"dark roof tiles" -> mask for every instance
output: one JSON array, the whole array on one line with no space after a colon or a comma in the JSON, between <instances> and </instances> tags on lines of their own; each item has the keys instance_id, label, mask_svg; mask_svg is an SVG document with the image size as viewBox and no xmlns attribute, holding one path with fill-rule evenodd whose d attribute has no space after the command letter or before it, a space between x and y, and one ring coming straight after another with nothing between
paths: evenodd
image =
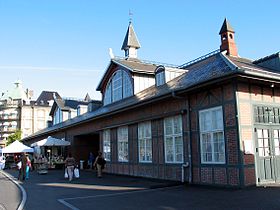
<instances>
[{"instance_id":1,"label":"dark roof tiles","mask_svg":"<svg viewBox=\"0 0 280 210\"><path fill-rule=\"evenodd\" d=\"M234 30L230 24L227 20L226 17L221 28L219 34L221 34L228 31L233 32L234 32Z\"/></svg>"},{"instance_id":2,"label":"dark roof tiles","mask_svg":"<svg viewBox=\"0 0 280 210\"><path fill-rule=\"evenodd\" d=\"M79 123L83 123L84 121L96 119L105 115L109 115L115 112L122 111L132 106L140 106L145 102L151 102L162 97L172 97L173 91L189 91L194 88L199 88L203 84L212 80L223 78L230 75L241 73L251 75L255 73L256 71L261 70L261 76L265 77L269 74L277 75L273 78L280 80L280 74L276 74L269 69L257 66L247 59L227 56L222 53L218 53L183 68L189 71L163 85L158 87L154 85L140 92L135 95L122 100L102 107L92 112L76 117L54 126L40 131L26 138L27 139L47 132L51 132L59 128L75 125Z\"/></svg>"},{"instance_id":3,"label":"dark roof tiles","mask_svg":"<svg viewBox=\"0 0 280 210\"><path fill-rule=\"evenodd\" d=\"M133 72L141 72L150 73L154 74L155 70L157 66L158 65L145 63L140 60L136 59L116 59L112 61L115 62L124 66Z\"/></svg>"},{"instance_id":4,"label":"dark roof tiles","mask_svg":"<svg viewBox=\"0 0 280 210\"><path fill-rule=\"evenodd\" d=\"M135 33L131 22L129 24L125 38L123 42L122 48L120 49L125 50L131 47L136 48L136 49L140 48L140 46L139 42Z\"/></svg>"},{"instance_id":5,"label":"dark roof tiles","mask_svg":"<svg viewBox=\"0 0 280 210\"><path fill-rule=\"evenodd\" d=\"M57 98L61 98L59 94L57 92L53 91L42 91L38 98L37 97L36 103L39 104L48 104L48 101L54 100L54 95Z\"/></svg>"}]
</instances>

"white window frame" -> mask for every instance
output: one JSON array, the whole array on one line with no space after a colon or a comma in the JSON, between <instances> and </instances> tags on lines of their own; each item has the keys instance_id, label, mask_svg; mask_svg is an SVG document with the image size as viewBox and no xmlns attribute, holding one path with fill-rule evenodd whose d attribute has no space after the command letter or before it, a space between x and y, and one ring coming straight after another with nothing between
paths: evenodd
<instances>
[{"instance_id":1,"label":"white window frame","mask_svg":"<svg viewBox=\"0 0 280 210\"><path fill-rule=\"evenodd\" d=\"M121 100L123 97L123 89L122 85L123 86L122 82L123 78L122 74L122 70L117 70L112 79L112 100L113 102Z\"/></svg>"},{"instance_id":2,"label":"white window frame","mask_svg":"<svg viewBox=\"0 0 280 210\"><path fill-rule=\"evenodd\" d=\"M151 124L150 120L146 122L140 123L138 125L138 158L139 162L144 163L152 163L152 149L153 151L152 143ZM141 156L141 153L142 149L144 154L144 160ZM149 148L150 146L150 150L149 152ZM143 144L140 143L143 142Z\"/></svg>"},{"instance_id":3,"label":"white window frame","mask_svg":"<svg viewBox=\"0 0 280 210\"><path fill-rule=\"evenodd\" d=\"M104 105L106 105L123 99L133 95L133 86L131 81L131 77L129 75L125 70L121 69L119 69L112 75L107 84L104 95L104 100L103 98Z\"/></svg>"},{"instance_id":4,"label":"white window frame","mask_svg":"<svg viewBox=\"0 0 280 210\"><path fill-rule=\"evenodd\" d=\"M156 73L156 86L160 86L164 84L165 84L165 71L163 70L164 71L160 71Z\"/></svg>"},{"instance_id":5,"label":"white window frame","mask_svg":"<svg viewBox=\"0 0 280 210\"><path fill-rule=\"evenodd\" d=\"M63 121L63 114L60 108L58 107L55 112L54 115L54 122L53 120L54 124L54 125L59 123Z\"/></svg>"},{"instance_id":6,"label":"white window frame","mask_svg":"<svg viewBox=\"0 0 280 210\"><path fill-rule=\"evenodd\" d=\"M222 106L212 108L199 111L199 115L200 137L200 147L201 163L204 164L224 164L226 163L225 152L225 143L224 130L223 115L223 111ZM218 154L219 156L223 156L223 160L219 161L215 160L215 154ZM208 141L208 146L206 145L207 143L203 142L203 136L209 137L210 138L205 140ZM222 138L215 139L213 135L217 134ZM207 152L210 158L211 156L211 160L207 160ZM215 143L219 147L215 149ZM209 147L210 151L211 152L207 151L207 147ZM221 150L222 151L217 151L217 150ZM207 120L207 116L208 114L208 118Z\"/></svg>"},{"instance_id":7,"label":"white window frame","mask_svg":"<svg viewBox=\"0 0 280 210\"><path fill-rule=\"evenodd\" d=\"M128 158L129 153L128 148L129 150L128 143L128 127L126 126L122 126L124 127L120 127L117 129L118 147L118 161L121 162L128 162L129 156Z\"/></svg>"},{"instance_id":8,"label":"white window frame","mask_svg":"<svg viewBox=\"0 0 280 210\"><path fill-rule=\"evenodd\" d=\"M110 133L110 129L106 129L108 130L104 130L103 133L103 154L106 161L111 161L111 142Z\"/></svg>"},{"instance_id":9,"label":"white window frame","mask_svg":"<svg viewBox=\"0 0 280 210\"><path fill-rule=\"evenodd\" d=\"M175 116L169 117L164 119L164 139L165 163L183 163L184 161L184 154L183 135L182 120L182 116L180 115ZM168 160L168 154L169 156L168 150L170 146L168 148L168 139L171 139L171 150L172 160ZM179 122L179 127L180 131L179 132L175 132L175 120L179 120L176 122ZM182 160L178 160L177 156L181 153L179 152L177 153L176 149L179 149L177 148L181 149L181 152ZM168 130L167 124L169 120L171 123L171 133L168 133L167 128ZM176 144L176 140L177 138L181 138L180 144Z\"/></svg>"}]
</instances>

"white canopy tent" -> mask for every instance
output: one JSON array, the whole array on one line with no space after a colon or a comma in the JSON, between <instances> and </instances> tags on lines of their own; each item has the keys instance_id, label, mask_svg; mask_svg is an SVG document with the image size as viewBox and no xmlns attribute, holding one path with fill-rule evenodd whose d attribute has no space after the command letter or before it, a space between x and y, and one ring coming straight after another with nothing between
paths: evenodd
<instances>
[{"instance_id":1,"label":"white canopy tent","mask_svg":"<svg viewBox=\"0 0 280 210\"><path fill-rule=\"evenodd\" d=\"M13 143L6 147L2 149L2 152L5 153L18 153L27 152L32 153L34 152L33 148L31 148L25 145L17 140L13 142Z\"/></svg>"},{"instance_id":2,"label":"white canopy tent","mask_svg":"<svg viewBox=\"0 0 280 210\"><path fill-rule=\"evenodd\" d=\"M70 146L70 142L68 141L64 141L66 140L58 139L50 136L45 139L39 141L32 144L31 143L31 147L53 146Z\"/></svg>"}]
</instances>

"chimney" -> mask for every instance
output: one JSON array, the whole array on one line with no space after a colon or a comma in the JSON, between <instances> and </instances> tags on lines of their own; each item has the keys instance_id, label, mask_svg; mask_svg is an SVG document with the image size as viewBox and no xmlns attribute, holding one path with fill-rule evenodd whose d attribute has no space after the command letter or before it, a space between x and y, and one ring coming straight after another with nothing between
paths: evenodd
<instances>
[{"instance_id":1,"label":"chimney","mask_svg":"<svg viewBox=\"0 0 280 210\"><path fill-rule=\"evenodd\" d=\"M221 42L220 51L227 51L226 55L238 57L238 51L235 43L234 36L235 32L233 28L232 28L230 24L227 20L226 17L225 19L222 26L220 31L219 34L221 37Z\"/></svg>"}]
</instances>

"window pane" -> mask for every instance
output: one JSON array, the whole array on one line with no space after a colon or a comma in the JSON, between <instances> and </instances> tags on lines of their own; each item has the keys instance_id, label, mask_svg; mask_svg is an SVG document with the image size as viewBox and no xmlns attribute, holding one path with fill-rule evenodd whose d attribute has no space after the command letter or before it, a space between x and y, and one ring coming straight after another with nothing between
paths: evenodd
<instances>
[{"instance_id":1,"label":"window pane","mask_svg":"<svg viewBox=\"0 0 280 210\"><path fill-rule=\"evenodd\" d=\"M138 124L138 140L139 158L139 162L143 162L151 161L152 159L152 140L150 136L151 136L151 123L149 122L144 122L146 123L142 123Z\"/></svg>"},{"instance_id":2,"label":"window pane","mask_svg":"<svg viewBox=\"0 0 280 210\"><path fill-rule=\"evenodd\" d=\"M111 147L110 134L110 130L105 130L103 133L103 151L105 160L110 161L111 159Z\"/></svg>"},{"instance_id":3,"label":"window pane","mask_svg":"<svg viewBox=\"0 0 280 210\"><path fill-rule=\"evenodd\" d=\"M173 147L167 146L166 149L166 158L168 162L173 162L174 159L173 154Z\"/></svg>"},{"instance_id":4,"label":"window pane","mask_svg":"<svg viewBox=\"0 0 280 210\"><path fill-rule=\"evenodd\" d=\"M182 131L182 123L181 116L177 116L173 117L165 118L164 122L165 132L165 152L166 162L183 162L183 150Z\"/></svg>"},{"instance_id":5,"label":"window pane","mask_svg":"<svg viewBox=\"0 0 280 210\"><path fill-rule=\"evenodd\" d=\"M225 148L224 135L223 128L224 130L222 108L220 107L218 108L212 108L208 110L204 110L199 112L200 135L201 151L201 158L202 162L207 163L224 163L225 161Z\"/></svg>"},{"instance_id":6,"label":"window pane","mask_svg":"<svg viewBox=\"0 0 280 210\"><path fill-rule=\"evenodd\" d=\"M122 73L121 71L117 71L115 75L113 76L112 83L113 98L113 102L121 99L122 97Z\"/></svg>"},{"instance_id":7,"label":"window pane","mask_svg":"<svg viewBox=\"0 0 280 210\"><path fill-rule=\"evenodd\" d=\"M133 94L132 91L132 85L130 79L128 75L125 71L122 70L123 74L123 98L131 96Z\"/></svg>"},{"instance_id":8,"label":"window pane","mask_svg":"<svg viewBox=\"0 0 280 210\"><path fill-rule=\"evenodd\" d=\"M165 134L168 135L172 135L173 134L172 123L172 119L171 118L167 118L166 120L165 118Z\"/></svg>"},{"instance_id":9,"label":"window pane","mask_svg":"<svg viewBox=\"0 0 280 210\"><path fill-rule=\"evenodd\" d=\"M119 128L118 129L118 159L119 161L123 161L127 162L128 160L128 128L126 127L121 127Z\"/></svg>"},{"instance_id":10,"label":"window pane","mask_svg":"<svg viewBox=\"0 0 280 210\"><path fill-rule=\"evenodd\" d=\"M174 134L178 134L182 133L181 118L180 117L176 117L174 120Z\"/></svg>"},{"instance_id":11,"label":"window pane","mask_svg":"<svg viewBox=\"0 0 280 210\"><path fill-rule=\"evenodd\" d=\"M107 86L105 91L104 98L104 105L109 104L110 104L112 100L111 95L112 97L112 94L111 89L112 91L111 87L112 89L112 83L110 82Z\"/></svg>"}]
</instances>

